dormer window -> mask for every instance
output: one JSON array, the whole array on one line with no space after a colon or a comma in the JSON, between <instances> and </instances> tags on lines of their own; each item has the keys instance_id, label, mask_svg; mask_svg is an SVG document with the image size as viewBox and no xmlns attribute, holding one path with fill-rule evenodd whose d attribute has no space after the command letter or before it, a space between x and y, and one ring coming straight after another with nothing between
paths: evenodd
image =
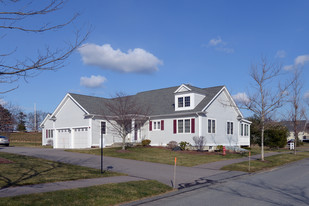
<instances>
[{"instance_id":1,"label":"dormer window","mask_svg":"<svg viewBox=\"0 0 309 206\"><path fill-rule=\"evenodd\" d=\"M180 107L178 108L183 107L183 97L179 97L178 100L178 107Z\"/></svg>"},{"instance_id":2,"label":"dormer window","mask_svg":"<svg viewBox=\"0 0 309 206\"><path fill-rule=\"evenodd\" d=\"M190 107L190 96L186 96L185 99L185 107Z\"/></svg>"},{"instance_id":3,"label":"dormer window","mask_svg":"<svg viewBox=\"0 0 309 206\"><path fill-rule=\"evenodd\" d=\"M174 92L175 96L174 97L174 101L175 111L180 111L191 110L195 109L195 108L206 96L203 92L204 91L200 90L197 92L192 90L190 87L190 85L185 85L183 84ZM200 92L202 92L203 93L197 93Z\"/></svg>"},{"instance_id":4,"label":"dormer window","mask_svg":"<svg viewBox=\"0 0 309 206\"><path fill-rule=\"evenodd\" d=\"M179 97L178 100L178 108L189 107L190 107L191 103L190 102L190 96L186 96L184 97Z\"/></svg>"}]
</instances>

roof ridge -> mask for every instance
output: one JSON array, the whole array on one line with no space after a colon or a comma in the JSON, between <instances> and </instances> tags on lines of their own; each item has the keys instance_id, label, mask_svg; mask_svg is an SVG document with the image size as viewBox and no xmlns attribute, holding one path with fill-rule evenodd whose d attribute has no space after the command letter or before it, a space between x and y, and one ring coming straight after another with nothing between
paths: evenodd
<instances>
[{"instance_id":1,"label":"roof ridge","mask_svg":"<svg viewBox=\"0 0 309 206\"><path fill-rule=\"evenodd\" d=\"M73 93L69 92L68 94L72 96L72 95L76 95L88 97L98 98L105 99L111 99L109 98L101 97L92 95L88 95L82 94Z\"/></svg>"},{"instance_id":2,"label":"roof ridge","mask_svg":"<svg viewBox=\"0 0 309 206\"><path fill-rule=\"evenodd\" d=\"M178 86L172 86L170 87L162 88L158 89L154 89L145 91L143 91L136 93L136 95L142 93L150 92L153 91L157 91L162 90L169 89L177 87L180 87Z\"/></svg>"}]
</instances>

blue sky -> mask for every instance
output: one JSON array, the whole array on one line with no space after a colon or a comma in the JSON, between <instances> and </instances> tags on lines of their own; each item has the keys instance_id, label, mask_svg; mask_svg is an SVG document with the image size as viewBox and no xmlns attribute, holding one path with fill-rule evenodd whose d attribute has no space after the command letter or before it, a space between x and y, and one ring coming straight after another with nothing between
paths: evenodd
<instances>
[{"instance_id":1,"label":"blue sky","mask_svg":"<svg viewBox=\"0 0 309 206\"><path fill-rule=\"evenodd\" d=\"M71 92L104 97L109 97L119 91L131 94L143 91L180 85L185 82L201 88L221 85L225 85L233 96L250 90L250 82L249 71L251 64L258 63L262 55L273 61L279 62L287 69L293 65L302 66L304 80L309 78L309 1L302 0L292 1L283 0L235 1L201 1L193 0L189 1L171 0L119 0L94 0L90 1L72 0L66 4L62 10L51 16L47 16L44 20L48 22L60 22L71 17L76 11L82 13L74 24L59 32L51 32L35 35L29 33L11 32L1 42L2 48L17 48L15 56L21 58L34 56L38 49L44 49L48 44L51 48L64 47L64 43L74 39L73 28L83 28L85 31L90 24L93 29L84 46L74 53L68 60L64 68L57 71L45 71L32 78L27 78L27 82L22 79L14 85L2 85L3 90L18 84L19 88L11 92L0 95L1 102L10 102L23 108L26 113L32 111L35 102L38 109L47 112L53 112L67 92ZM309 96L309 81L304 81L303 96ZM36 25L38 21L25 21L26 26Z\"/></svg>"}]
</instances>

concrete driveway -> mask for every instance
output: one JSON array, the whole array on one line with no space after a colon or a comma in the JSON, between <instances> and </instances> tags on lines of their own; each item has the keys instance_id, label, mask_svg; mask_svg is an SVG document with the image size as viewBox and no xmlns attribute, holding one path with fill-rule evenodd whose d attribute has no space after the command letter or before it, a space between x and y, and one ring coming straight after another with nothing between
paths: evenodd
<instances>
[{"instance_id":1,"label":"concrete driveway","mask_svg":"<svg viewBox=\"0 0 309 206\"><path fill-rule=\"evenodd\" d=\"M104 169L111 168L112 171L128 174L130 176L148 179L156 180L170 186L173 186L173 182L174 166L170 165L155 163L124 159L104 156ZM24 147L0 147L0 152L4 152L24 155L36 157L45 159L55 161L77 165L93 168L100 169L100 156L87 154L69 152L59 149L36 148ZM243 172L229 171L224 171L216 169L199 167L189 167L177 166L176 173L176 181L177 188L183 188L205 183L209 181L227 179L247 174Z\"/></svg>"}]
</instances>

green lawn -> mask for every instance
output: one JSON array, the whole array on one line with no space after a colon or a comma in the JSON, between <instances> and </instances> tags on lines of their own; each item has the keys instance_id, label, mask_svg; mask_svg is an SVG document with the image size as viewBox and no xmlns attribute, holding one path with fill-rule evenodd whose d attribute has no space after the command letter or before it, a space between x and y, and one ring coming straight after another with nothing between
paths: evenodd
<instances>
[{"instance_id":1,"label":"green lawn","mask_svg":"<svg viewBox=\"0 0 309 206\"><path fill-rule=\"evenodd\" d=\"M104 148L104 156L118 157L120 158L137 160L151 162L167 164L174 164L175 157L177 157L177 165L184 166L193 166L207 163L217 161L243 157L243 154L227 154L226 156L222 156L222 153L199 152L193 151L173 151L169 149L156 147L133 147L123 151L119 148ZM101 149L85 149L79 150L75 149L73 150L66 150L66 151L83 153L99 155L101 154Z\"/></svg>"},{"instance_id":2,"label":"green lawn","mask_svg":"<svg viewBox=\"0 0 309 206\"><path fill-rule=\"evenodd\" d=\"M268 157L265 157L265 161L255 160L250 162L250 171L249 170L249 161L229 165L222 168L224 170L242 171L246 172L255 172L280 166L286 164L303 159L308 158L309 156L309 152L300 152L295 155L291 153L280 154Z\"/></svg>"},{"instance_id":3,"label":"green lawn","mask_svg":"<svg viewBox=\"0 0 309 206\"><path fill-rule=\"evenodd\" d=\"M18 196L16 197L0 198L0 205L12 206L21 205L29 205L33 206L38 205L57 205L62 206L73 205L77 206L94 205L113 205L135 200L160 194L173 190L168 186L153 180L149 180L147 181L138 181L123 183L102 185L76 189L58 191L45 193L26 195Z\"/></svg>"},{"instance_id":4,"label":"green lawn","mask_svg":"<svg viewBox=\"0 0 309 206\"><path fill-rule=\"evenodd\" d=\"M0 158L5 159L12 161L12 163L0 163L0 188L15 186L52 182L72 180L90 178L104 177L121 175L122 174L111 172L105 172L104 174L100 174L100 170L78 166L56 162L41 159L33 157L6 153L0 153Z\"/></svg>"}]
</instances>

